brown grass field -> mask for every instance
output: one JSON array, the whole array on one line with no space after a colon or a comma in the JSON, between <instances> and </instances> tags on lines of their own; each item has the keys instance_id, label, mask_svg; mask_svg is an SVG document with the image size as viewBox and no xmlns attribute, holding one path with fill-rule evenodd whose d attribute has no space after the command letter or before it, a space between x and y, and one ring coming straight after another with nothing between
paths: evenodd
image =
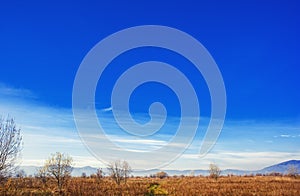
<instances>
[{"instance_id":1,"label":"brown grass field","mask_svg":"<svg viewBox=\"0 0 300 196\"><path fill-rule=\"evenodd\" d=\"M33 178L12 178L1 184L0 191L1 195L109 195L144 195L148 196L155 195L193 196L208 195L282 195L300 195L300 178L295 178L284 176L255 176L249 177L227 176L225 177L220 177L217 181L208 177L170 177L162 179L156 178L142 178L137 177L128 179L129 182L118 185L108 177L100 179L87 177L85 178L73 177L69 179L65 185L63 191L59 192L56 187L55 181L50 179L45 185L39 179Z\"/></svg>"}]
</instances>

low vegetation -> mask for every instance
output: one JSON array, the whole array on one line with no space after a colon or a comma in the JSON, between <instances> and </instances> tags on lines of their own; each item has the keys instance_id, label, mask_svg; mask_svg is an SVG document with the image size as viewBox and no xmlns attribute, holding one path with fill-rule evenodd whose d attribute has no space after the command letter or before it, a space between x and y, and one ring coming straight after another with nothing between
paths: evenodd
<instances>
[{"instance_id":1,"label":"low vegetation","mask_svg":"<svg viewBox=\"0 0 300 196\"><path fill-rule=\"evenodd\" d=\"M90 177L73 177L68 180L62 190L58 189L55 179L51 178L44 184L38 177L24 178L9 178L0 188L0 195L125 195L144 195L148 196L161 195L198 195L280 195L300 195L300 177L295 178L288 176L220 176L217 181L213 178L209 177L174 177L158 178L135 177L128 178L127 183L120 183L119 185L110 177L104 177L100 180L95 176Z\"/></svg>"}]
</instances>

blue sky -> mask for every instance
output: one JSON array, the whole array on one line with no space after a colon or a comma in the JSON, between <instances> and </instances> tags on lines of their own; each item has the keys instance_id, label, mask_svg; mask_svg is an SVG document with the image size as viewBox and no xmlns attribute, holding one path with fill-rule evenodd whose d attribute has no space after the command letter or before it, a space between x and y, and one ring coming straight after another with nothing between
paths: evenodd
<instances>
[{"instance_id":1,"label":"blue sky","mask_svg":"<svg viewBox=\"0 0 300 196\"><path fill-rule=\"evenodd\" d=\"M101 165L82 144L76 130L72 114L72 93L74 78L81 62L90 49L101 40L113 33L132 26L153 24L173 27L190 34L204 45L216 61L224 80L227 98L227 110L225 124L217 143L210 153L201 159L196 156L198 152L210 112L210 98L208 89L202 77L186 59L170 51L157 48L141 48L128 51L112 61L97 86L96 97L96 108L109 130L109 136L119 144L136 150L141 148L141 144L154 148L162 146L174 133L173 129L180 110L177 99L169 88L155 83L145 84L133 93L130 106L138 121L146 122L148 118L143 116L148 110L149 104L158 100L163 102L168 110L170 124L157 137L135 140L123 136L119 129L112 123L110 97L111 90L116 79L125 69L144 60L154 60L166 62L173 65L187 75L195 87L200 102L203 121L190 148L178 159L167 167L183 169L188 168L206 168L209 162L215 162L224 168L256 169L271 164L289 159L300 159L299 143L300 139L300 111L299 73L300 29L299 2L293 0L288 3L280 1L250 1L246 2L232 1L228 2L208 1L204 2L192 1L158 1L144 2L138 1L126 2L110 1L104 2L94 1L58 2L11 1L2 4L0 8L0 64L1 68L0 87L0 114L5 116L9 114L14 117L22 129L24 137L24 147L22 155L22 165L39 165L52 152L61 151L71 154L74 158L77 165ZM142 162L136 165L147 164Z\"/></svg>"}]
</instances>

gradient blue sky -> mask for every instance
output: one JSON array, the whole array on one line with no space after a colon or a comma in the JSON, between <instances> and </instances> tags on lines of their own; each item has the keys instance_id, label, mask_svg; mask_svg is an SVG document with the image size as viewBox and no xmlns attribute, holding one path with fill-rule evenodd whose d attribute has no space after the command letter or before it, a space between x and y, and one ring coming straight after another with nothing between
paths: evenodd
<instances>
[{"instance_id":1,"label":"gradient blue sky","mask_svg":"<svg viewBox=\"0 0 300 196\"><path fill-rule=\"evenodd\" d=\"M196 157L197 149L201 142L202 133L197 134L193 144L182 157L168 167L173 168L206 168L209 162L216 162L226 168L256 169L271 164L289 159L300 159L300 94L299 90L300 78L299 58L300 44L300 3L296 1L223 1L152 1L148 2L136 1L109 1L105 2L95 1L63 1L40 2L36 1L11 1L0 3L0 65L1 69L0 86L0 114L13 116L20 125L24 136L23 165L39 165L51 152L60 151L67 152L73 156L77 165L101 165L83 146L77 134L72 116L72 89L76 71L87 52L102 39L115 32L132 26L149 24L164 25L177 28L188 33L200 41L208 50L216 61L223 76L227 94L227 110L225 126L217 143L212 152L202 159ZM210 100L207 88L201 76L192 69L184 59L170 52L153 48L143 48L129 51L117 58L108 68L106 77L102 78L104 86L98 86L96 97L96 106L101 112L110 107L110 99L108 95L115 79L126 67L142 60L159 60L173 64L187 74L191 80L201 80L196 90L201 100L201 115L207 118L210 114ZM179 115L178 102L167 88L151 84L133 94L132 111L139 113L147 112L149 102L156 100L167 101L169 113L173 116ZM118 131L112 131L114 136L118 137ZM120 63L125 66L120 69Z\"/></svg>"}]
</instances>

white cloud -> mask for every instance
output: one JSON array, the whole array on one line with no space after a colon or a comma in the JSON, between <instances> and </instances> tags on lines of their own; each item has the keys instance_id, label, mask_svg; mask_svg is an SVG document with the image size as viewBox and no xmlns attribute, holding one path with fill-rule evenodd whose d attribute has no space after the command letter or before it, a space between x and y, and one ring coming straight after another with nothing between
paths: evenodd
<instances>
[{"instance_id":1,"label":"white cloud","mask_svg":"<svg viewBox=\"0 0 300 196\"><path fill-rule=\"evenodd\" d=\"M293 138L300 137L300 135L296 135L286 134L282 134L278 136L273 136L276 138L280 137L283 138Z\"/></svg>"},{"instance_id":2,"label":"white cloud","mask_svg":"<svg viewBox=\"0 0 300 196\"><path fill-rule=\"evenodd\" d=\"M106 112L112 111L113 108L112 107L108 107L108 108L101 109L101 111Z\"/></svg>"},{"instance_id":3,"label":"white cloud","mask_svg":"<svg viewBox=\"0 0 300 196\"><path fill-rule=\"evenodd\" d=\"M258 170L271 165L281 162L293 159L300 159L300 151L294 152L295 153L287 152L275 152L271 151L253 152L229 151L213 151L209 153L204 157L200 159L198 154L186 154L182 155L181 159L177 160L166 168L175 168L183 164L190 169L207 169L209 163L215 163L219 165L223 169L227 169L232 168L230 169L253 170Z\"/></svg>"},{"instance_id":4,"label":"white cloud","mask_svg":"<svg viewBox=\"0 0 300 196\"><path fill-rule=\"evenodd\" d=\"M114 139L115 142L123 143L132 144L132 143L146 145L155 145L162 146L167 144L167 142L158 140L137 139L136 140L130 139Z\"/></svg>"},{"instance_id":5,"label":"white cloud","mask_svg":"<svg viewBox=\"0 0 300 196\"><path fill-rule=\"evenodd\" d=\"M0 96L12 97L19 98L29 98L34 99L38 97L31 91L27 89L21 88L16 88L10 87L1 83L0 84Z\"/></svg>"},{"instance_id":6,"label":"white cloud","mask_svg":"<svg viewBox=\"0 0 300 196\"><path fill-rule=\"evenodd\" d=\"M288 138L292 136L287 134L283 134L279 136L281 137Z\"/></svg>"},{"instance_id":7,"label":"white cloud","mask_svg":"<svg viewBox=\"0 0 300 196\"><path fill-rule=\"evenodd\" d=\"M74 162L74 166L76 167L80 167L89 166L99 168L104 168L105 166L105 164L104 164L100 161L95 158L96 157L90 156L80 156L74 155L76 156L72 156Z\"/></svg>"},{"instance_id":8,"label":"white cloud","mask_svg":"<svg viewBox=\"0 0 300 196\"><path fill-rule=\"evenodd\" d=\"M266 166L290 159L300 159L300 152L288 150L279 142L286 138L296 136L299 132L295 134L295 130L299 130L299 125L279 124L256 124L252 122L238 122L229 121L225 127L217 144L212 151L204 157L200 159L198 153L202 137L197 136L194 140L192 144L182 156L165 168L184 169L197 169L202 168L207 169L207 165L211 162L215 162L223 168L252 169L259 169ZM50 154L58 151L70 154L74 159L76 166L84 166L88 165L95 166L101 165L100 161L93 157L81 141L76 129L71 109L55 108L45 106L31 103L24 100L21 102L14 102L9 99L2 98L0 102L0 114L4 115L9 114L16 119L16 122L21 128L24 140L24 148L22 151L22 165L41 165ZM95 142L107 137L128 151L141 153L159 148L167 144L172 137L167 133L159 135L157 134L148 138L138 138L126 136L120 134L120 129L116 129L110 118L103 118L110 128L111 133L106 135L95 134L87 135L95 140ZM176 143L172 143L172 152L158 152L157 159L164 156L169 153L176 154L176 150L185 146L187 143L180 142ZM131 159L137 164L147 165L150 160L140 160L138 156ZM4 91L14 96L25 92L21 90ZM281 152L277 151L265 150L266 146L270 146L279 147ZM289 147L296 147L300 147L297 143L289 143ZM247 149L256 150L258 152L247 152ZM104 111L110 111L112 107L101 110ZM104 144L97 144L103 148L107 147ZM275 139L272 144L270 139ZM89 118L85 123L89 124ZM280 131L285 129L285 133Z\"/></svg>"}]
</instances>

